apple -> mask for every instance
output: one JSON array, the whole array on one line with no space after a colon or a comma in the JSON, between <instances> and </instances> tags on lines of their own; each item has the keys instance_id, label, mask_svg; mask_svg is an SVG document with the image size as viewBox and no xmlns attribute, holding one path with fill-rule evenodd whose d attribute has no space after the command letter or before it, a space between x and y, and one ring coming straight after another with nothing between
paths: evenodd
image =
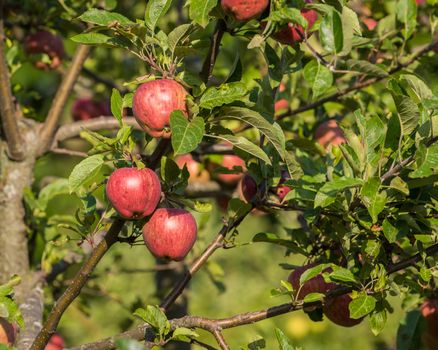
<instances>
[{"instance_id":1,"label":"apple","mask_svg":"<svg viewBox=\"0 0 438 350\"><path fill-rule=\"evenodd\" d=\"M100 117L101 116L106 116L110 114L109 105L105 102L98 102L94 101L90 98L78 98L74 103L72 107L72 116L75 121L87 120Z\"/></svg>"},{"instance_id":2,"label":"apple","mask_svg":"<svg viewBox=\"0 0 438 350\"><path fill-rule=\"evenodd\" d=\"M326 283L321 273L318 275L305 282L301 287L299 282L302 274L307 270L317 265L317 263L310 263L312 264L305 265L294 270L289 276L288 281L292 284L295 294L299 300L304 299L305 296L311 293L320 293L324 294L338 287L337 283L327 282ZM323 312L325 316L335 324L346 327L351 327L360 323L364 319L354 319L350 318L349 308L349 304L352 300L350 295L347 294L339 296L327 300L323 307ZM330 272L331 268L327 268L323 272Z\"/></svg>"},{"instance_id":3,"label":"apple","mask_svg":"<svg viewBox=\"0 0 438 350\"><path fill-rule=\"evenodd\" d=\"M143 228L143 236L145 244L153 255L158 258L166 258L177 261L183 260L195 243L197 236L197 224L195 219L191 213L183 209L169 208L161 208L156 210L150 219Z\"/></svg>"},{"instance_id":4,"label":"apple","mask_svg":"<svg viewBox=\"0 0 438 350\"><path fill-rule=\"evenodd\" d=\"M128 219L140 219L151 214L156 208L160 200L161 194L161 187L159 179L155 172L147 168L142 169L132 168L121 168L114 171L109 178L106 188L106 193L109 200L112 205L123 218Z\"/></svg>"},{"instance_id":5,"label":"apple","mask_svg":"<svg viewBox=\"0 0 438 350\"><path fill-rule=\"evenodd\" d=\"M368 28L367 29L371 31L375 29L378 24L378 22L372 18L364 18L363 21L364 25Z\"/></svg>"},{"instance_id":6,"label":"apple","mask_svg":"<svg viewBox=\"0 0 438 350\"><path fill-rule=\"evenodd\" d=\"M200 182L206 182L210 180L210 175L208 171L202 168L201 164L193 159L192 154L186 154L175 157L175 162L181 170L185 164L190 175L188 179L189 183Z\"/></svg>"},{"instance_id":7,"label":"apple","mask_svg":"<svg viewBox=\"0 0 438 350\"><path fill-rule=\"evenodd\" d=\"M281 172L281 178L277 187L275 191L278 198L280 202L282 202L288 193L292 190L289 186L283 185L284 182L290 179L290 176L288 172L289 171L283 170Z\"/></svg>"},{"instance_id":8,"label":"apple","mask_svg":"<svg viewBox=\"0 0 438 350\"><path fill-rule=\"evenodd\" d=\"M271 36L276 40L281 43L287 45L293 45L296 43L302 42L305 36L304 29L303 27L297 24L289 23L281 28ZM312 35L309 32L312 28L318 17L318 15L316 11L308 9L301 9L301 15L305 18L308 23L307 31L308 35ZM306 0L307 3L311 3L312 1Z\"/></svg>"},{"instance_id":9,"label":"apple","mask_svg":"<svg viewBox=\"0 0 438 350\"><path fill-rule=\"evenodd\" d=\"M29 54L47 54L51 60L50 64L45 63L41 61L36 62L35 65L38 69L55 69L60 65L65 54L64 49L64 45L61 37L48 31L44 30L41 30L35 33L29 34L26 38L24 43L25 51Z\"/></svg>"},{"instance_id":10,"label":"apple","mask_svg":"<svg viewBox=\"0 0 438 350\"><path fill-rule=\"evenodd\" d=\"M63 350L65 346L65 343L63 338L58 334L53 334L49 340L49 341L45 347L44 350Z\"/></svg>"},{"instance_id":11,"label":"apple","mask_svg":"<svg viewBox=\"0 0 438 350\"><path fill-rule=\"evenodd\" d=\"M269 5L269 0L221 0L221 6L224 12L235 18L238 21L247 21L251 19L255 18L261 15Z\"/></svg>"},{"instance_id":12,"label":"apple","mask_svg":"<svg viewBox=\"0 0 438 350\"><path fill-rule=\"evenodd\" d=\"M328 148L329 145L339 145L346 142L343 131L338 125L337 120L331 119L321 124L316 130L315 133L315 140L325 148Z\"/></svg>"},{"instance_id":13,"label":"apple","mask_svg":"<svg viewBox=\"0 0 438 350\"><path fill-rule=\"evenodd\" d=\"M340 326L347 327L352 327L362 322L363 318L358 319L354 319L350 317L349 305L352 300L351 296L348 294L344 294L327 300L327 301L323 307L323 312L326 317L334 323Z\"/></svg>"},{"instance_id":14,"label":"apple","mask_svg":"<svg viewBox=\"0 0 438 350\"><path fill-rule=\"evenodd\" d=\"M425 0L416 0L416 4L419 5L423 5L425 2Z\"/></svg>"},{"instance_id":15,"label":"apple","mask_svg":"<svg viewBox=\"0 0 438 350\"><path fill-rule=\"evenodd\" d=\"M170 114L176 110L181 110L187 118L187 111L186 100L187 92L182 85L173 80L167 79L150 81L143 84L138 87L134 94L132 107L135 118L141 127L150 135L157 138L161 137L166 138L170 138L171 134L170 129Z\"/></svg>"},{"instance_id":16,"label":"apple","mask_svg":"<svg viewBox=\"0 0 438 350\"><path fill-rule=\"evenodd\" d=\"M223 158L221 165L226 168L230 170L231 170L235 167L234 166L238 167L240 166L244 170L246 169L244 160L239 157L235 155L224 155ZM236 184L243 176L243 171L242 173L230 174L218 174L217 176L218 180L225 184L232 185Z\"/></svg>"},{"instance_id":17,"label":"apple","mask_svg":"<svg viewBox=\"0 0 438 350\"><path fill-rule=\"evenodd\" d=\"M258 188L257 183L254 178L250 175L249 174L245 174L241 179L239 182L238 187L238 191L240 199L245 202L248 203L252 202L255 198L257 194Z\"/></svg>"},{"instance_id":18,"label":"apple","mask_svg":"<svg viewBox=\"0 0 438 350\"><path fill-rule=\"evenodd\" d=\"M289 102L285 99L281 99L275 102L275 104L274 109L276 113L283 112L281 111L286 111L289 107Z\"/></svg>"},{"instance_id":19,"label":"apple","mask_svg":"<svg viewBox=\"0 0 438 350\"><path fill-rule=\"evenodd\" d=\"M4 318L0 317L0 344L8 345L10 346L14 344L16 336L16 328Z\"/></svg>"},{"instance_id":20,"label":"apple","mask_svg":"<svg viewBox=\"0 0 438 350\"><path fill-rule=\"evenodd\" d=\"M422 315L426 320L426 329L422 335L422 339L423 343L428 350L434 350L438 348L438 300L434 299L427 299L422 305L420 310Z\"/></svg>"}]
</instances>

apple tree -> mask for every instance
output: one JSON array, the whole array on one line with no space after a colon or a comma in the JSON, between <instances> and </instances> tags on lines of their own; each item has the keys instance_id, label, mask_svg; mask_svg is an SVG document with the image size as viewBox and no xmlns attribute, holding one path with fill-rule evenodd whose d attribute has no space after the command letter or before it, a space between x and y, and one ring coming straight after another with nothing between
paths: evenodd
<instances>
[{"instance_id":1,"label":"apple tree","mask_svg":"<svg viewBox=\"0 0 438 350\"><path fill-rule=\"evenodd\" d=\"M381 333L393 308L394 296L401 300L405 315L394 338L398 349L438 349L438 296L437 283L438 221L438 1L401 0L377 1L241 0L119 0L0 0L0 219L0 346L24 350L61 349L66 345L56 332L62 316L75 303L88 304L80 298L99 266L118 245L127 261L136 245L146 246L156 262L154 269L160 303L139 304L130 316L141 322L121 328L122 333L74 347L82 350L160 348L231 349L226 330L294 312L305 312L314 323L326 318L340 327L353 327L366 321L373 335ZM274 255L282 257L284 272L270 288L280 302L276 306L258 305L259 310L214 317L190 314L187 303L197 303L185 292L200 270L212 271L213 255L242 249L255 251L268 243ZM273 330L277 344L238 342L242 349L274 348L293 349L301 344L291 341L279 327ZM270 224L268 229L244 233L241 226L249 220L264 220ZM75 162L69 174L58 176L66 162ZM220 227L205 224L220 211ZM239 265L243 285L250 271ZM297 218L295 227L286 226L284 218ZM240 303L246 305L242 291Z\"/></svg>"}]
</instances>

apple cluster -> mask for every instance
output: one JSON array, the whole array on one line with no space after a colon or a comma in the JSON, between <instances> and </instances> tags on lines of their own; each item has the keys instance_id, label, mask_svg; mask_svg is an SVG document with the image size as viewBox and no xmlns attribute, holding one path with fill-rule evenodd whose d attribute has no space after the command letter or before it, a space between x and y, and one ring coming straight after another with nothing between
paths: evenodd
<instances>
[{"instance_id":1,"label":"apple cluster","mask_svg":"<svg viewBox=\"0 0 438 350\"><path fill-rule=\"evenodd\" d=\"M317 293L326 294L330 291L340 286L335 283L329 282L325 282L324 277L320 274L308 280L301 285L300 284L300 278L303 273L309 269L317 266L316 262L294 269L287 279L292 285L295 295L298 300L302 300L307 295L311 293ZM350 318L349 305L352 299L349 294L344 294L342 295L331 298L323 305L323 312L325 316L335 324L345 327L352 327L362 322L363 318L357 319ZM322 272L332 272L329 267Z\"/></svg>"}]
</instances>

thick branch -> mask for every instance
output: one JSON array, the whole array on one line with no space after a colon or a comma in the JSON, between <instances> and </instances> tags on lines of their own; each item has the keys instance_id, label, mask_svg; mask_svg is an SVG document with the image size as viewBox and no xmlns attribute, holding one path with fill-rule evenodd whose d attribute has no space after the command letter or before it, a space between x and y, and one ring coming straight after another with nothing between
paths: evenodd
<instances>
[{"instance_id":1,"label":"thick branch","mask_svg":"<svg viewBox=\"0 0 438 350\"><path fill-rule=\"evenodd\" d=\"M55 331L60 320L64 312L79 294L94 269L103 256L113 244L117 242L118 235L124 224L124 220L115 220L105 237L98 245L91 255L81 268L75 277L73 282L56 302L47 319L41 331L36 338L30 349L33 350L42 350L45 346L51 336Z\"/></svg>"},{"instance_id":2,"label":"thick branch","mask_svg":"<svg viewBox=\"0 0 438 350\"><path fill-rule=\"evenodd\" d=\"M219 19L216 26L215 31L213 35L207 56L204 62L200 75L201 79L206 83L209 81L218 55L221 41L226 29L226 25L225 20Z\"/></svg>"},{"instance_id":3,"label":"thick branch","mask_svg":"<svg viewBox=\"0 0 438 350\"><path fill-rule=\"evenodd\" d=\"M204 329L213 333L215 330L232 328L257 322L270 318L294 311L313 306L321 306L324 301L317 301L309 303L305 303L301 300L283 304L259 311L245 313L222 319L214 319L192 316L187 316L177 319L170 320L172 330L179 327L196 328ZM92 343L69 349L70 350L111 350L115 348L115 340L121 338L131 338L139 340L144 340L146 329L149 329L149 325L145 324L133 330L125 332L121 334ZM392 274L411 266L422 260L422 254L419 253L413 256L393 265L388 269L387 273ZM351 292L352 288L348 287L339 287L327 293L325 300ZM438 243L424 250L424 253L428 256L432 256L438 254Z\"/></svg>"},{"instance_id":4,"label":"thick branch","mask_svg":"<svg viewBox=\"0 0 438 350\"><path fill-rule=\"evenodd\" d=\"M6 37L4 31L3 4L3 0L0 0L0 112L2 128L8 147L8 155L12 160L20 161L24 159L25 155L16 116L11 90L8 67L6 62L5 53L5 41Z\"/></svg>"},{"instance_id":5,"label":"thick branch","mask_svg":"<svg viewBox=\"0 0 438 350\"><path fill-rule=\"evenodd\" d=\"M40 135L41 139L40 142L39 153L40 155L44 153L50 148L55 130L67 100L77 79L90 50L90 47L85 45L80 45L77 49L74 55L70 66L59 87L52 104L45 122L42 127Z\"/></svg>"}]
</instances>

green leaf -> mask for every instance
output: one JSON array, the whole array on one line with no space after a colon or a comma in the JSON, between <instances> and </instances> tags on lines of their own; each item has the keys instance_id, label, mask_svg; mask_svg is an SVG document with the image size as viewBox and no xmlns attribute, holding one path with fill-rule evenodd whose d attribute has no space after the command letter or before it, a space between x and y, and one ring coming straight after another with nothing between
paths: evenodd
<instances>
[{"instance_id":1,"label":"green leaf","mask_svg":"<svg viewBox=\"0 0 438 350\"><path fill-rule=\"evenodd\" d=\"M340 178L333 181L325 183L318 191L315 198L314 205L315 208L320 207L326 207L335 202L337 194L342 191L349 188L356 187L362 185L363 181L361 179L349 178Z\"/></svg>"},{"instance_id":2,"label":"green leaf","mask_svg":"<svg viewBox=\"0 0 438 350\"><path fill-rule=\"evenodd\" d=\"M377 222L379 213L380 214L385 206L387 197L385 192L379 192L381 184L380 178L371 178L364 184L361 190L361 199L363 203L367 209L372 219L373 223Z\"/></svg>"},{"instance_id":3,"label":"green leaf","mask_svg":"<svg viewBox=\"0 0 438 350\"><path fill-rule=\"evenodd\" d=\"M408 184L399 177L397 176L392 179L389 186L394 189L407 196L408 196L410 192L409 189Z\"/></svg>"},{"instance_id":4,"label":"green leaf","mask_svg":"<svg viewBox=\"0 0 438 350\"><path fill-rule=\"evenodd\" d=\"M362 60L349 59L346 63L349 70L359 72L372 77L378 77L380 78L388 76L388 73L384 70L378 66L368 61Z\"/></svg>"},{"instance_id":5,"label":"green leaf","mask_svg":"<svg viewBox=\"0 0 438 350\"><path fill-rule=\"evenodd\" d=\"M352 300L349 305L350 317L354 319L359 319L363 317L372 312L375 308L376 304L376 300L375 298L364 293L361 293L358 297Z\"/></svg>"},{"instance_id":6,"label":"green leaf","mask_svg":"<svg viewBox=\"0 0 438 350\"><path fill-rule=\"evenodd\" d=\"M316 293L316 292L314 293L310 293L305 296L303 300L304 303L309 303L323 300L325 296L325 295L321 293Z\"/></svg>"},{"instance_id":7,"label":"green leaf","mask_svg":"<svg viewBox=\"0 0 438 350\"><path fill-rule=\"evenodd\" d=\"M224 135L207 135L206 136L215 138L223 140L229 142L236 148L264 161L267 164L271 165L271 161L264 151L261 148L242 136Z\"/></svg>"},{"instance_id":8,"label":"green leaf","mask_svg":"<svg viewBox=\"0 0 438 350\"><path fill-rule=\"evenodd\" d=\"M120 93L117 89L113 88L112 90L111 101L111 111L114 116L118 121L121 128L123 124L123 99Z\"/></svg>"},{"instance_id":9,"label":"green leaf","mask_svg":"<svg viewBox=\"0 0 438 350\"><path fill-rule=\"evenodd\" d=\"M208 88L202 96L200 100L199 106L202 108L211 109L242 99L248 92L244 83L240 82L231 82L233 83L223 84L219 87L212 87Z\"/></svg>"},{"instance_id":10,"label":"green leaf","mask_svg":"<svg viewBox=\"0 0 438 350\"><path fill-rule=\"evenodd\" d=\"M370 316L370 320L369 318L371 329L371 330L375 336L376 336L381 333L385 326L387 321L387 313L385 309L382 309L384 310L373 312Z\"/></svg>"},{"instance_id":11,"label":"green leaf","mask_svg":"<svg viewBox=\"0 0 438 350\"><path fill-rule=\"evenodd\" d=\"M82 185L99 172L104 163L103 155L97 154L87 158L83 160L74 167L69 177L69 181L70 193L76 192Z\"/></svg>"},{"instance_id":12,"label":"green leaf","mask_svg":"<svg viewBox=\"0 0 438 350\"><path fill-rule=\"evenodd\" d=\"M147 3L145 15L145 22L148 27L149 27L153 32L160 18L167 12L170 7L172 0L149 0Z\"/></svg>"},{"instance_id":13,"label":"green leaf","mask_svg":"<svg viewBox=\"0 0 438 350\"><path fill-rule=\"evenodd\" d=\"M410 178L418 178L427 177L438 173L438 143L428 147L421 145L417 150L416 157L416 161L417 169L409 174Z\"/></svg>"},{"instance_id":14,"label":"green leaf","mask_svg":"<svg viewBox=\"0 0 438 350\"><path fill-rule=\"evenodd\" d=\"M386 218L383 222L382 226L384 235L388 241L389 243L393 243L397 240L396 239L398 232L397 228L392 225Z\"/></svg>"},{"instance_id":15,"label":"green leaf","mask_svg":"<svg viewBox=\"0 0 438 350\"><path fill-rule=\"evenodd\" d=\"M172 137L171 140L175 155L188 153L194 150L199 144L202 140L205 130L205 124L203 118L199 117L195 117L192 121L188 121L181 111L175 111L171 113L170 120L170 125L172 133Z\"/></svg>"},{"instance_id":16,"label":"green leaf","mask_svg":"<svg viewBox=\"0 0 438 350\"><path fill-rule=\"evenodd\" d=\"M136 316L140 318L147 323L152 327L159 332L159 334L163 336L167 335L170 331L170 323L167 318L163 311L157 306L148 305L145 309L138 309L134 312L134 316Z\"/></svg>"},{"instance_id":17,"label":"green leaf","mask_svg":"<svg viewBox=\"0 0 438 350\"><path fill-rule=\"evenodd\" d=\"M144 350L146 349L144 345L141 343L133 339L121 338L123 339L118 339L115 341L116 349L119 350Z\"/></svg>"},{"instance_id":18,"label":"green leaf","mask_svg":"<svg viewBox=\"0 0 438 350\"><path fill-rule=\"evenodd\" d=\"M299 281L301 285L315 277L322 274L325 268L327 267L326 264L319 264L303 272L301 276Z\"/></svg>"},{"instance_id":19,"label":"green leaf","mask_svg":"<svg viewBox=\"0 0 438 350\"><path fill-rule=\"evenodd\" d=\"M393 94L393 98L396 106L401 127L401 132L403 136L408 135L416 129L418 125L419 121L420 113L418 107L415 103L410 97L399 95Z\"/></svg>"},{"instance_id":20,"label":"green leaf","mask_svg":"<svg viewBox=\"0 0 438 350\"><path fill-rule=\"evenodd\" d=\"M191 339L199 337L199 335L191 329L183 327L180 327L175 329L172 335L172 339L175 340L190 342Z\"/></svg>"},{"instance_id":21,"label":"green leaf","mask_svg":"<svg viewBox=\"0 0 438 350\"><path fill-rule=\"evenodd\" d=\"M397 13L397 18L400 22L404 24L404 29L401 31L406 41L412 34L415 30L417 23L417 5L415 0L399 0L396 7Z\"/></svg>"},{"instance_id":22,"label":"green leaf","mask_svg":"<svg viewBox=\"0 0 438 350\"><path fill-rule=\"evenodd\" d=\"M312 60L305 66L303 71L304 77L311 87L313 94L313 99L314 99L321 95L325 92L332 86L333 80L333 75L331 71L323 65L320 64L318 60Z\"/></svg>"},{"instance_id":23,"label":"green leaf","mask_svg":"<svg viewBox=\"0 0 438 350\"><path fill-rule=\"evenodd\" d=\"M244 122L254 127L267 138L267 139L274 147L282 158L284 159L285 147L285 138L281 128L277 123L270 124L263 116L256 112L246 108L238 107L223 107L220 114L221 115L220 119L236 119Z\"/></svg>"},{"instance_id":24,"label":"green leaf","mask_svg":"<svg viewBox=\"0 0 438 350\"><path fill-rule=\"evenodd\" d=\"M93 24L101 26L107 26L111 24L118 23L122 25L132 25L136 24L121 14L93 8L87 11L80 16L79 17L82 21Z\"/></svg>"},{"instance_id":25,"label":"green leaf","mask_svg":"<svg viewBox=\"0 0 438 350\"><path fill-rule=\"evenodd\" d=\"M305 250L304 250L297 245L297 244L290 240L280 238L277 234L273 233L269 233L261 232L262 233L258 233L253 237L252 241L255 242L261 242L274 244L288 248L291 251L297 254L306 254Z\"/></svg>"},{"instance_id":26,"label":"green leaf","mask_svg":"<svg viewBox=\"0 0 438 350\"><path fill-rule=\"evenodd\" d=\"M336 266L337 267L333 267L333 272L330 273L330 279L336 282L336 281L340 282L357 283L357 279L356 278L351 271L345 268L340 267Z\"/></svg>"},{"instance_id":27,"label":"green leaf","mask_svg":"<svg viewBox=\"0 0 438 350\"><path fill-rule=\"evenodd\" d=\"M342 25L342 20L340 14L336 10L332 9L323 19L320 25L320 36L324 49L330 52L335 54L341 52L343 48L344 44L344 37Z\"/></svg>"},{"instance_id":28,"label":"green leaf","mask_svg":"<svg viewBox=\"0 0 438 350\"><path fill-rule=\"evenodd\" d=\"M294 8L289 7L287 8L282 8L279 10L271 11L267 20L267 21L271 21L276 22L281 26L287 24L291 22L299 25L304 28L308 28L308 23L301 13L300 9Z\"/></svg>"},{"instance_id":29,"label":"green leaf","mask_svg":"<svg viewBox=\"0 0 438 350\"><path fill-rule=\"evenodd\" d=\"M189 18L194 22L198 24L204 28L209 24L209 14L212 9L218 4L218 0L190 0L189 14Z\"/></svg>"},{"instance_id":30,"label":"green leaf","mask_svg":"<svg viewBox=\"0 0 438 350\"><path fill-rule=\"evenodd\" d=\"M57 179L57 180L49 184L42 189L39 194L38 198L38 202L42 210L45 210L47 206L49 201L57 195L70 194L69 183L68 179Z\"/></svg>"},{"instance_id":31,"label":"green leaf","mask_svg":"<svg viewBox=\"0 0 438 350\"><path fill-rule=\"evenodd\" d=\"M171 31L168 36L168 42L169 50L170 50L172 54L174 54L177 47L180 42L187 36L193 26L190 24L182 24Z\"/></svg>"},{"instance_id":32,"label":"green leaf","mask_svg":"<svg viewBox=\"0 0 438 350\"><path fill-rule=\"evenodd\" d=\"M277 340L280 346L279 349L282 350L295 350L295 348L291 343L290 341L282 331L278 328L275 329L275 335L276 333Z\"/></svg>"},{"instance_id":33,"label":"green leaf","mask_svg":"<svg viewBox=\"0 0 438 350\"><path fill-rule=\"evenodd\" d=\"M397 350L413 350L422 348L421 336L423 331L421 325L421 314L420 310L415 310L407 313L400 323L397 333L396 346Z\"/></svg>"}]
</instances>

